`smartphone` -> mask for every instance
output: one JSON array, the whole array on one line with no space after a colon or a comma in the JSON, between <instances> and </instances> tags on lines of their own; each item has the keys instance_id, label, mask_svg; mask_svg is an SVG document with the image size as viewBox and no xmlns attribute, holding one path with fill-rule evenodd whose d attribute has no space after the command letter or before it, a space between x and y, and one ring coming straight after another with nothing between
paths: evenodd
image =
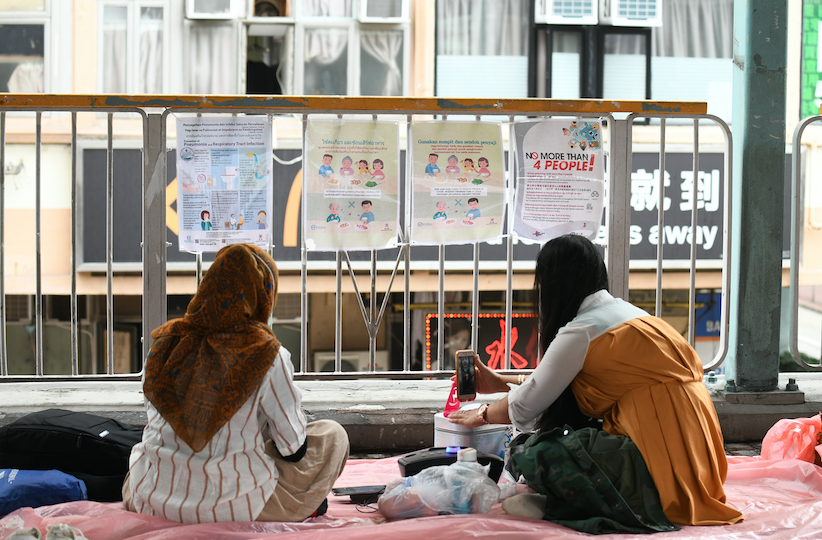
<instances>
[{"instance_id":1,"label":"smartphone","mask_svg":"<svg viewBox=\"0 0 822 540\"><path fill-rule=\"evenodd\" d=\"M472 350L461 350L456 352L457 379L458 399L461 401L470 401L475 399L476 395L476 387L474 359L477 354Z\"/></svg>"}]
</instances>

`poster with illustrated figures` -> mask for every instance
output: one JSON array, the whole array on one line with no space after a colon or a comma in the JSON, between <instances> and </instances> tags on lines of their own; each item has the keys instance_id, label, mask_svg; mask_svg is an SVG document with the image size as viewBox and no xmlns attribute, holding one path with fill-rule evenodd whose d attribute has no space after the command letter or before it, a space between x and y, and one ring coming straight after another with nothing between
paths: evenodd
<instances>
[{"instance_id":1,"label":"poster with illustrated figures","mask_svg":"<svg viewBox=\"0 0 822 540\"><path fill-rule=\"evenodd\" d=\"M309 121L305 137L303 176L306 186L306 209L303 222L307 250L348 250L390 248L397 245L399 206L399 125L393 122L338 121Z\"/></svg>"},{"instance_id":2,"label":"poster with illustrated figures","mask_svg":"<svg viewBox=\"0 0 822 540\"><path fill-rule=\"evenodd\" d=\"M268 250L271 243L272 185L271 124L267 118L253 117L220 117L177 118L177 148L178 228L180 251L195 252L215 252L230 244L247 242Z\"/></svg>"},{"instance_id":3,"label":"poster with illustrated figures","mask_svg":"<svg viewBox=\"0 0 822 540\"><path fill-rule=\"evenodd\" d=\"M591 239L596 237L601 223L604 197L604 153L602 147L602 127L600 121L568 118L537 121L518 122L514 124L516 165L515 201L513 215L513 233L520 238L544 242L565 234L579 234Z\"/></svg>"},{"instance_id":4,"label":"poster with illustrated figures","mask_svg":"<svg viewBox=\"0 0 822 540\"><path fill-rule=\"evenodd\" d=\"M467 122L442 121L414 123L412 129L412 208L411 239L415 244L446 244L469 243L499 238L502 232L505 196L505 168L500 124L488 122Z\"/></svg>"}]
</instances>

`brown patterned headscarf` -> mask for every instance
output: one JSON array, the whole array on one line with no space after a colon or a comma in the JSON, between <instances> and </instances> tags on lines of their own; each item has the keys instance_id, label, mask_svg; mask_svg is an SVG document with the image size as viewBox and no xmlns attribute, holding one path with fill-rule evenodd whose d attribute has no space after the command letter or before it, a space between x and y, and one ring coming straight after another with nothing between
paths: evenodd
<instances>
[{"instance_id":1,"label":"brown patterned headscarf","mask_svg":"<svg viewBox=\"0 0 822 540\"><path fill-rule=\"evenodd\" d=\"M183 318L171 321L152 332L153 343L147 358L143 387L145 395L179 436L195 451L201 451L216 433L242 406L257 389L278 353L280 345L267 323L277 297L277 267L273 259L263 250L252 245L239 244L223 248L205 275Z\"/></svg>"}]
</instances>

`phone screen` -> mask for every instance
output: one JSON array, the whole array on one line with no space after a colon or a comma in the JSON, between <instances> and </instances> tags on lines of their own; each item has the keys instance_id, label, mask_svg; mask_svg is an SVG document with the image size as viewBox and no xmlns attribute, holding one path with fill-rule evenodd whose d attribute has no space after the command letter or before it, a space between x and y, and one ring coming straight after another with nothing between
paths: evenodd
<instances>
[{"instance_id":1,"label":"phone screen","mask_svg":"<svg viewBox=\"0 0 822 540\"><path fill-rule=\"evenodd\" d=\"M458 360L458 387L460 396L465 395L474 395L476 392L475 378L474 355L473 351L469 351L471 354L459 354L457 358Z\"/></svg>"}]
</instances>

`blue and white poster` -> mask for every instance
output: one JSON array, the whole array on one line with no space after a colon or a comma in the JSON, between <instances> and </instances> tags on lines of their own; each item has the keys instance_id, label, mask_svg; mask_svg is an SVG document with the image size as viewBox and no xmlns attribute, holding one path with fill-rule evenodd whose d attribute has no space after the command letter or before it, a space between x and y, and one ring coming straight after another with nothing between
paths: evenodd
<instances>
[{"instance_id":1,"label":"blue and white poster","mask_svg":"<svg viewBox=\"0 0 822 540\"><path fill-rule=\"evenodd\" d=\"M271 127L268 118L250 117L221 117L178 118L177 123L177 186L179 246L181 251L196 252L215 252L230 244L247 242L268 250L271 243L272 204Z\"/></svg>"}]
</instances>

